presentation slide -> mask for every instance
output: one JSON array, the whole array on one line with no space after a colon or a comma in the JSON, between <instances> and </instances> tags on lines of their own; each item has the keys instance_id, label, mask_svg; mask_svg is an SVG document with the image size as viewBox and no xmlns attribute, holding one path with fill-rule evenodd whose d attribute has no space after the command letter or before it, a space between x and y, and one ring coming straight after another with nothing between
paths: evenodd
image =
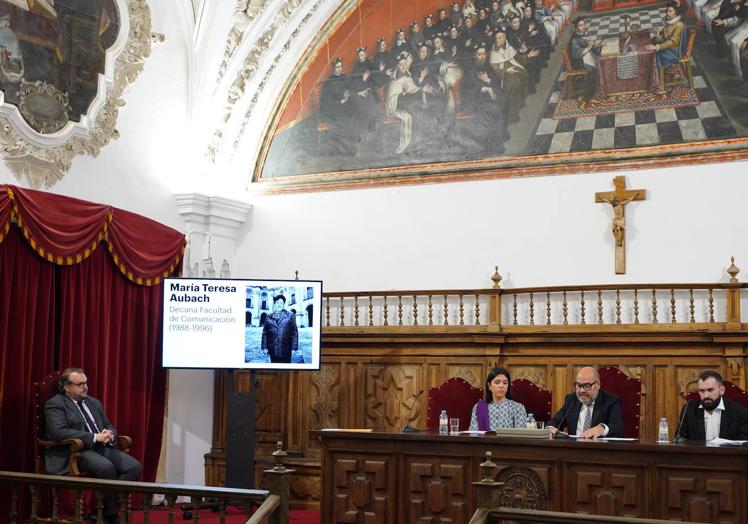
<instances>
[{"instance_id":1,"label":"presentation slide","mask_svg":"<svg viewBox=\"0 0 748 524\"><path fill-rule=\"evenodd\" d=\"M265 369L316 370L320 365L320 351L322 288L322 281L278 280L245 280L172 278L164 280L163 313L163 366L169 368Z\"/></svg>"}]
</instances>

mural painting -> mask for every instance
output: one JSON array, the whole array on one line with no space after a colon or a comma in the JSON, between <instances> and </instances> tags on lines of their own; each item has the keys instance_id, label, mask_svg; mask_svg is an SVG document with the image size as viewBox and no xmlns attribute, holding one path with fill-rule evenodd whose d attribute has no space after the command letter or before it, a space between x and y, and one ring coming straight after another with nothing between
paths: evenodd
<instances>
[{"instance_id":1,"label":"mural painting","mask_svg":"<svg viewBox=\"0 0 748 524\"><path fill-rule=\"evenodd\" d=\"M305 181L395 179L409 175L427 179L435 174L511 169L513 176L528 168L565 171L575 164L629 162L687 155L707 155L719 150L740 158L748 144L748 96L744 76L748 79L748 7L740 0L692 0L679 2L617 2L593 0L592 5L579 5L577 0L466 0L446 5L434 0L422 0L396 7L388 0L370 0L357 4L300 63L298 76L282 96L268 131L254 180L286 183L295 177Z\"/></svg>"},{"instance_id":2,"label":"mural painting","mask_svg":"<svg viewBox=\"0 0 748 524\"><path fill-rule=\"evenodd\" d=\"M114 0L0 0L0 89L5 103L15 105L26 122L38 133L53 133L60 130L70 121L78 122L85 115L99 88L99 75L104 73L106 51L116 41L120 27L119 14Z\"/></svg>"}]
</instances>

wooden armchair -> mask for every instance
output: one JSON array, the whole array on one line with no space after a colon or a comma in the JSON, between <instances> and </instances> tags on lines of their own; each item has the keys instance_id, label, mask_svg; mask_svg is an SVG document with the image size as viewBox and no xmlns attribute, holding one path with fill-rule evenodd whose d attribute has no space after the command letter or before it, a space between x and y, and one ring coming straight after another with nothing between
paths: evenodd
<instances>
[{"instance_id":1,"label":"wooden armchair","mask_svg":"<svg viewBox=\"0 0 748 524\"><path fill-rule=\"evenodd\" d=\"M45 449L54 446L70 446L69 476L84 476L87 475L79 470L78 463L78 456L84 449L83 442L79 439L69 439L61 441L48 440L46 432L44 409L45 403L58 392L58 387L60 372L56 370L40 381L34 383L33 399L34 419L34 433L36 441L35 473L47 473L45 467ZM119 449L125 452L129 452L133 441L129 436L119 435L117 444Z\"/></svg>"},{"instance_id":2,"label":"wooden armchair","mask_svg":"<svg viewBox=\"0 0 748 524\"><path fill-rule=\"evenodd\" d=\"M551 418L552 400L552 391L541 388L529 380L525 379L517 379L512 381L512 396L515 401L523 404L528 413L533 413L535 420L546 422Z\"/></svg>"},{"instance_id":3,"label":"wooden armchair","mask_svg":"<svg viewBox=\"0 0 748 524\"><path fill-rule=\"evenodd\" d=\"M580 93L585 94L588 72L586 68L575 69L572 64L568 49L565 45L562 49L562 58L566 77L564 82L563 95L564 99L576 98Z\"/></svg>"},{"instance_id":4,"label":"wooden armchair","mask_svg":"<svg viewBox=\"0 0 748 524\"><path fill-rule=\"evenodd\" d=\"M460 418L460 430L466 430L469 426L471 417L472 407L482 398L483 390L474 387L462 378L454 377L437 387L429 388L428 400L427 429L437 429L439 424L439 416L442 409L446 410L449 418Z\"/></svg>"},{"instance_id":5,"label":"wooden armchair","mask_svg":"<svg viewBox=\"0 0 748 524\"><path fill-rule=\"evenodd\" d=\"M641 394L641 380L630 377L615 367L609 366L599 368L601 387L606 391L614 394L620 397L622 406L624 429L624 436L631 438L639 438L640 434Z\"/></svg>"}]
</instances>

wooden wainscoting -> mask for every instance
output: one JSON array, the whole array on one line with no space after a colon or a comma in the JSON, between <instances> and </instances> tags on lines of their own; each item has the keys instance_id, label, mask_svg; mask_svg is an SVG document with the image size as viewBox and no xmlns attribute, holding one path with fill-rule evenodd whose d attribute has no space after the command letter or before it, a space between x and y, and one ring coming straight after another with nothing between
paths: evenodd
<instances>
[{"instance_id":1,"label":"wooden wainscoting","mask_svg":"<svg viewBox=\"0 0 748 524\"><path fill-rule=\"evenodd\" d=\"M666 416L674 433L685 394L695 388L697 375L704 369L717 369L728 379L745 390L748 325L741 322L740 293L745 284L739 283L731 265L730 282L711 284L665 284L578 286L543 288L501 289L498 273L493 276L494 287L488 289L337 293L326 294L322 343L322 367L316 372L258 372L256 436L258 461L271 454L278 439L304 463L291 482L292 508L318 508L320 444L308 431L324 428L352 428L397 429L408 423L416 427L426 427L428 389L458 376L480 388L488 371L499 364L509 368L513 379L526 378L553 392L553 410L560 408L580 366L614 366L642 383L641 436L654 439L659 418ZM227 380L224 371L216 374L213 446L205 461L207 483L220 486L224 477ZM249 373L234 373L235 388L249 388Z\"/></svg>"}]
</instances>

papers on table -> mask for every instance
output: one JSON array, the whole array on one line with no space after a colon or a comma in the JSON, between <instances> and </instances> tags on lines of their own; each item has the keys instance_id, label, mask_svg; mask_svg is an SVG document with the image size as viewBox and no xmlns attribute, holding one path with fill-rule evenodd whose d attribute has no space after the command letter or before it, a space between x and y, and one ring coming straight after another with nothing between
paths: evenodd
<instances>
[{"instance_id":1,"label":"papers on table","mask_svg":"<svg viewBox=\"0 0 748 524\"><path fill-rule=\"evenodd\" d=\"M609 56L615 56L619 54L619 40L618 36L614 36L603 39L601 48L600 55L604 57Z\"/></svg>"},{"instance_id":2,"label":"papers on table","mask_svg":"<svg viewBox=\"0 0 748 524\"><path fill-rule=\"evenodd\" d=\"M464 435L483 435L487 433L487 431L471 430L468 430L464 431L460 431L459 434Z\"/></svg>"},{"instance_id":3,"label":"papers on table","mask_svg":"<svg viewBox=\"0 0 748 524\"><path fill-rule=\"evenodd\" d=\"M732 440L720 438L715 439L710 441L707 441L706 446L740 446L744 444L748 441L744 440Z\"/></svg>"}]
</instances>

